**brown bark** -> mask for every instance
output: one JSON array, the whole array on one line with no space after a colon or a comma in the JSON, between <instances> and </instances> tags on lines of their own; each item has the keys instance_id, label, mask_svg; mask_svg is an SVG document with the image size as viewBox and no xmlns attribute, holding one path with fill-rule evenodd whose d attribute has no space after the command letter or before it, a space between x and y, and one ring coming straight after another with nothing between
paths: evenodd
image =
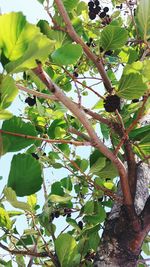
<instances>
[{"instance_id":1,"label":"brown bark","mask_svg":"<svg viewBox=\"0 0 150 267\"><path fill-rule=\"evenodd\" d=\"M138 264L138 260L141 250L142 244L144 240L150 229L150 198L148 190L148 184L149 176L148 178L150 168L145 164L143 164L137 168L137 179L136 192L134 204L136 213L135 215L131 217L128 212L125 206L118 205L117 202L112 209L108 218L105 224L104 231L102 236L101 243L98 249L97 254L95 258L94 267L136 267ZM118 195L122 195L121 189L118 190Z\"/></svg>"}]
</instances>

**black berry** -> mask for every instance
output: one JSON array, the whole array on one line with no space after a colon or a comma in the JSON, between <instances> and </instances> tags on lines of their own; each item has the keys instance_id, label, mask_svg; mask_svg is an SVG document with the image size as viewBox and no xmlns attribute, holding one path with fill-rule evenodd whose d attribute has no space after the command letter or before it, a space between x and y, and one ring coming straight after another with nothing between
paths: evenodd
<instances>
[{"instance_id":1,"label":"black berry","mask_svg":"<svg viewBox=\"0 0 150 267\"><path fill-rule=\"evenodd\" d=\"M78 77L78 74L75 70L73 73L74 77Z\"/></svg>"},{"instance_id":2,"label":"black berry","mask_svg":"<svg viewBox=\"0 0 150 267\"><path fill-rule=\"evenodd\" d=\"M83 223L84 222L80 221L78 223L79 228L82 230L83 228Z\"/></svg>"},{"instance_id":3,"label":"black berry","mask_svg":"<svg viewBox=\"0 0 150 267\"><path fill-rule=\"evenodd\" d=\"M109 50L105 52L105 55L112 55L113 52L110 50Z\"/></svg>"},{"instance_id":4,"label":"black berry","mask_svg":"<svg viewBox=\"0 0 150 267\"><path fill-rule=\"evenodd\" d=\"M104 18L106 15L106 13L105 12L101 12L99 15L100 18Z\"/></svg>"},{"instance_id":5,"label":"black berry","mask_svg":"<svg viewBox=\"0 0 150 267\"><path fill-rule=\"evenodd\" d=\"M107 112L115 112L115 111L117 108L119 112L120 110L120 98L116 95L110 95L109 97L108 95L104 101L104 107Z\"/></svg>"},{"instance_id":6,"label":"black berry","mask_svg":"<svg viewBox=\"0 0 150 267\"><path fill-rule=\"evenodd\" d=\"M57 210L54 214L55 218L59 218L60 214L59 210L58 212Z\"/></svg>"},{"instance_id":7,"label":"black berry","mask_svg":"<svg viewBox=\"0 0 150 267\"><path fill-rule=\"evenodd\" d=\"M98 14L100 12L101 8L98 6L97 5L94 9L94 13Z\"/></svg>"},{"instance_id":8,"label":"black berry","mask_svg":"<svg viewBox=\"0 0 150 267\"><path fill-rule=\"evenodd\" d=\"M139 99L134 99L133 98L132 103L136 103L139 102Z\"/></svg>"},{"instance_id":9,"label":"black berry","mask_svg":"<svg viewBox=\"0 0 150 267\"><path fill-rule=\"evenodd\" d=\"M98 0L95 0L95 5L98 6L100 5L98 4L100 4Z\"/></svg>"},{"instance_id":10,"label":"black berry","mask_svg":"<svg viewBox=\"0 0 150 267\"><path fill-rule=\"evenodd\" d=\"M104 7L103 11L106 13L110 10L109 9L108 7Z\"/></svg>"},{"instance_id":11,"label":"black berry","mask_svg":"<svg viewBox=\"0 0 150 267\"><path fill-rule=\"evenodd\" d=\"M89 7L94 7L94 4L91 0L88 4Z\"/></svg>"},{"instance_id":12,"label":"black berry","mask_svg":"<svg viewBox=\"0 0 150 267\"><path fill-rule=\"evenodd\" d=\"M96 14L93 12L89 12L89 17L92 21L93 20L96 18Z\"/></svg>"},{"instance_id":13,"label":"black berry","mask_svg":"<svg viewBox=\"0 0 150 267\"><path fill-rule=\"evenodd\" d=\"M37 160L39 160L39 156L35 153L31 153L32 156Z\"/></svg>"},{"instance_id":14,"label":"black berry","mask_svg":"<svg viewBox=\"0 0 150 267\"><path fill-rule=\"evenodd\" d=\"M30 106L34 106L36 103L36 98L34 97L35 98L28 97L25 99L25 103L26 103Z\"/></svg>"}]
</instances>

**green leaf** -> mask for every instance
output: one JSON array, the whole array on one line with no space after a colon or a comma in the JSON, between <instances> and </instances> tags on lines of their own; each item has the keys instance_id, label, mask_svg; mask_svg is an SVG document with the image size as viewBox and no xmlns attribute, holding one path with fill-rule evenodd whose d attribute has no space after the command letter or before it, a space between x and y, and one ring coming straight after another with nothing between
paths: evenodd
<instances>
[{"instance_id":1,"label":"green leaf","mask_svg":"<svg viewBox=\"0 0 150 267\"><path fill-rule=\"evenodd\" d=\"M17 196L25 196L33 194L38 191L40 190L42 183L42 175L41 166L39 162L29 154L17 154L19 155L14 155L11 163L11 167L9 175L8 182L7 186L12 188L16 193Z\"/></svg>"},{"instance_id":2,"label":"green leaf","mask_svg":"<svg viewBox=\"0 0 150 267\"><path fill-rule=\"evenodd\" d=\"M13 78L8 75L4 76L0 74L0 107L3 109L5 109L9 107L17 95L18 94L18 90L13 79Z\"/></svg>"},{"instance_id":3,"label":"green leaf","mask_svg":"<svg viewBox=\"0 0 150 267\"><path fill-rule=\"evenodd\" d=\"M91 166L89 173L95 173L99 171L104 168L106 160L106 158L105 157L101 157L99 158L98 158L96 162Z\"/></svg>"},{"instance_id":4,"label":"green leaf","mask_svg":"<svg viewBox=\"0 0 150 267\"><path fill-rule=\"evenodd\" d=\"M81 57L82 53L82 49L80 45L76 44L67 44L69 45L65 45L53 52L51 56L53 60L56 64L63 65L67 65L76 63L77 60Z\"/></svg>"},{"instance_id":5,"label":"green leaf","mask_svg":"<svg viewBox=\"0 0 150 267\"><path fill-rule=\"evenodd\" d=\"M149 39L150 37L150 1L148 0L140 0L137 8L136 15L135 17L138 30L138 34L139 32L142 39L143 38L145 41Z\"/></svg>"},{"instance_id":6,"label":"green leaf","mask_svg":"<svg viewBox=\"0 0 150 267\"><path fill-rule=\"evenodd\" d=\"M13 114L7 110L1 110L0 108L0 120L8 120L13 117Z\"/></svg>"},{"instance_id":7,"label":"green leaf","mask_svg":"<svg viewBox=\"0 0 150 267\"><path fill-rule=\"evenodd\" d=\"M77 7L79 0L63 0L64 5L67 11L71 11L73 9Z\"/></svg>"},{"instance_id":8,"label":"green leaf","mask_svg":"<svg viewBox=\"0 0 150 267\"><path fill-rule=\"evenodd\" d=\"M52 194L52 195L49 196L49 200L52 202L59 203L65 203L69 202L72 198L72 197L67 195L65 196L61 196Z\"/></svg>"},{"instance_id":9,"label":"green leaf","mask_svg":"<svg viewBox=\"0 0 150 267\"><path fill-rule=\"evenodd\" d=\"M93 201L89 201L85 203L87 204L84 205L84 213L87 214L92 214L94 210L94 202Z\"/></svg>"},{"instance_id":10,"label":"green leaf","mask_svg":"<svg viewBox=\"0 0 150 267\"><path fill-rule=\"evenodd\" d=\"M62 186L69 191L73 190L72 189L72 182L70 177L66 177L66 178L61 179L61 181L60 181Z\"/></svg>"},{"instance_id":11,"label":"green leaf","mask_svg":"<svg viewBox=\"0 0 150 267\"><path fill-rule=\"evenodd\" d=\"M139 98L144 94L147 89L147 85L143 82L142 74L141 76L139 73L132 73L128 75L125 75L123 74L119 82L119 85L117 93L120 97L131 100L132 99Z\"/></svg>"},{"instance_id":12,"label":"green leaf","mask_svg":"<svg viewBox=\"0 0 150 267\"><path fill-rule=\"evenodd\" d=\"M77 251L77 244L74 238L70 235L66 233L64 234L59 235L55 242L55 245L56 253L60 262L61 266L62 267L70 267L79 266L73 264L73 258L78 254Z\"/></svg>"},{"instance_id":13,"label":"green leaf","mask_svg":"<svg viewBox=\"0 0 150 267\"><path fill-rule=\"evenodd\" d=\"M45 61L49 54L53 46L53 42L48 39L41 33L39 28L34 25L27 22L25 16L20 12L16 13L12 11L11 13L5 14L0 16L0 47L2 51L5 56L10 62L4 65L8 72L17 72L36 67L37 65L36 60Z\"/></svg>"},{"instance_id":14,"label":"green leaf","mask_svg":"<svg viewBox=\"0 0 150 267\"><path fill-rule=\"evenodd\" d=\"M148 242L144 242L142 246L142 251L144 251L144 253L148 256L150 256L150 244Z\"/></svg>"},{"instance_id":15,"label":"green leaf","mask_svg":"<svg viewBox=\"0 0 150 267\"><path fill-rule=\"evenodd\" d=\"M1 207L0 208L0 226L5 227L8 229L11 229L12 223L6 210Z\"/></svg>"},{"instance_id":16,"label":"green leaf","mask_svg":"<svg viewBox=\"0 0 150 267\"><path fill-rule=\"evenodd\" d=\"M107 162L106 160L106 164L105 167L98 172L97 175L99 175L100 178L114 178L118 176L118 172L115 166L108 160Z\"/></svg>"},{"instance_id":17,"label":"green leaf","mask_svg":"<svg viewBox=\"0 0 150 267\"><path fill-rule=\"evenodd\" d=\"M118 26L107 25L103 30L101 34L101 45L105 51L110 50L114 50L120 48L126 43L128 36L127 31L125 29Z\"/></svg>"},{"instance_id":18,"label":"green leaf","mask_svg":"<svg viewBox=\"0 0 150 267\"><path fill-rule=\"evenodd\" d=\"M31 211L31 209L29 205L30 204L28 204L24 202L18 201L16 195L15 191L11 189L13 188L10 187L5 187L5 190L4 188L3 192L8 202L14 207L19 209Z\"/></svg>"},{"instance_id":19,"label":"green leaf","mask_svg":"<svg viewBox=\"0 0 150 267\"><path fill-rule=\"evenodd\" d=\"M78 225L76 221L74 219L70 218L66 218L66 222L74 228L79 232L81 232L81 230Z\"/></svg>"},{"instance_id":20,"label":"green leaf","mask_svg":"<svg viewBox=\"0 0 150 267\"><path fill-rule=\"evenodd\" d=\"M145 137L149 135L150 131L150 125L148 125L132 130L129 134L130 139L134 140L139 141Z\"/></svg>"},{"instance_id":21,"label":"green leaf","mask_svg":"<svg viewBox=\"0 0 150 267\"><path fill-rule=\"evenodd\" d=\"M9 120L3 122L2 129L3 130L10 132L26 135L35 136L37 135L36 131L33 125L29 122L25 123L21 118L15 116ZM3 149L2 154L4 154L7 152L13 152L18 151L34 143L35 141L34 139L30 139L23 137L10 135L6 134L2 134L2 139Z\"/></svg>"},{"instance_id":22,"label":"green leaf","mask_svg":"<svg viewBox=\"0 0 150 267\"><path fill-rule=\"evenodd\" d=\"M43 4L45 0L36 0L40 3Z\"/></svg>"}]
</instances>

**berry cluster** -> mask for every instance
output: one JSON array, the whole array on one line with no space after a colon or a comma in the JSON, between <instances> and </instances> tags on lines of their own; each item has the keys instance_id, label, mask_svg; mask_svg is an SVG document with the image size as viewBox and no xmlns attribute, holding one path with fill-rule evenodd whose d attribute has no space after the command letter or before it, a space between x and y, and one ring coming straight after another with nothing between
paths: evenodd
<instances>
[{"instance_id":1,"label":"berry cluster","mask_svg":"<svg viewBox=\"0 0 150 267\"><path fill-rule=\"evenodd\" d=\"M34 106L36 103L36 97L34 96L33 98L29 97L28 96L25 100L25 104L26 103L30 106Z\"/></svg>"},{"instance_id":2,"label":"berry cluster","mask_svg":"<svg viewBox=\"0 0 150 267\"><path fill-rule=\"evenodd\" d=\"M107 6L103 8L100 6L100 2L97 0L90 0L88 4L89 8L89 17L92 21L93 20L96 18L96 14L97 15L102 19L102 23L104 26L110 23L111 22L111 18L110 17L107 13L108 13L109 9Z\"/></svg>"},{"instance_id":3,"label":"berry cluster","mask_svg":"<svg viewBox=\"0 0 150 267\"><path fill-rule=\"evenodd\" d=\"M93 0L95 1L89 1L88 5L89 7L89 17L92 21L93 20L97 17L95 16L98 15L101 10L100 4L98 0Z\"/></svg>"},{"instance_id":4,"label":"berry cluster","mask_svg":"<svg viewBox=\"0 0 150 267\"><path fill-rule=\"evenodd\" d=\"M107 112L115 112L117 108L118 111L120 111L120 98L116 95L110 95L106 97L104 101L104 107Z\"/></svg>"}]
</instances>

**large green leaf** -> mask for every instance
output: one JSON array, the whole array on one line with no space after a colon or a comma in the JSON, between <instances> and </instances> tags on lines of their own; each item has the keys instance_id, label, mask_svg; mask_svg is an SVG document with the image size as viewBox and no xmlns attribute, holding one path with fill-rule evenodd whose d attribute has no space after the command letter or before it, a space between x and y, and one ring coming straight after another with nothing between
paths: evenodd
<instances>
[{"instance_id":1,"label":"large green leaf","mask_svg":"<svg viewBox=\"0 0 150 267\"><path fill-rule=\"evenodd\" d=\"M114 50L120 48L126 43L128 36L127 31L125 29L118 26L107 25L103 30L101 34L101 46L106 50Z\"/></svg>"},{"instance_id":2,"label":"large green leaf","mask_svg":"<svg viewBox=\"0 0 150 267\"><path fill-rule=\"evenodd\" d=\"M72 267L79 266L79 262L75 262L74 260L78 254L77 249L77 244L74 238L70 235L66 233L64 234L59 235L55 242L55 245L56 253L60 262L61 266L62 267Z\"/></svg>"},{"instance_id":3,"label":"large green leaf","mask_svg":"<svg viewBox=\"0 0 150 267\"><path fill-rule=\"evenodd\" d=\"M19 155L14 155L11 163L11 167L9 175L8 182L7 186L12 188L16 193L17 196L24 196L33 194L39 190L40 190L42 183L42 175L41 166L39 162L29 154L17 154Z\"/></svg>"},{"instance_id":4,"label":"large green leaf","mask_svg":"<svg viewBox=\"0 0 150 267\"><path fill-rule=\"evenodd\" d=\"M15 116L9 120L5 121L4 122L2 126L2 130L9 131L7 132L19 133L24 135L24 137L10 135L6 134L2 134L2 138L3 150L2 154L4 154L7 152L13 152L18 151L34 143L34 141L36 140L32 139L25 138L26 135L35 136L37 135L36 131L33 125L29 122L25 123L21 118Z\"/></svg>"},{"instance_id":5,"label":"large green leaf","mask_svg":"<svg viewBox=\"0 0 150 267\"><path fill-rule=\"evenodd\" d=\"M63 47L57 49L56 51L52 53L52 56L51 54L53 60L56 64L65 65L73 64L81 57L82 53L82 49L80 45L76 44L69 44L62 46Z\"/></svg>"},{"instance_id":6,"label":"large green leaf","mask_svg":"<svg viewBox=\"0 0 150 267\"><path fill-rule=\"evenodd\" d=\"M117 93L120 97L131 100L131 99L140 98L144 93L147 89L147 85L143 82L143 78L141 74L137 73L131 73L127 75L123 74L119 82L119 85Z\"/></svg>"},{"instance_id":7,"label":"large green leaf","mask_svg":"<svg viewBox=\"0 0 150 267\"><path fill-rule=\"evenodd\" d=\"M43 61L47 58L50 52L53 45L48 38L41 33L39 28L27 22L25 16L20 12L16 13L12 12L7 14L0 16L0 47L5 57L10 61L12 61L5 65L7 71L19 72L26 69L36 67L36 59Z\"/></svg>"},{"instance_id":8,"label":"large green leaf","mask_svg":"<svg viewBox=\"0 0 150 267\"><path fill-rule=\"evenodd\" d=\"M18 94L18 90L14 82L13 78L8 75L4 76L0 74L0 106L3 110L4 109L10 106L10 105L17 95Z\"/></svg>"},{"instance_id":9,"label":"large green leaf","mask_svg":"<svg viewBox=\"0 0 150 267\"><path fill-rule=\"evenodd\" d=\"M150 37L150 1L148 0L140 0L138 6L136 13L136 22L138 30L138 31L140 34L140 35L145 41L149 39Z\"/></svg>"},{"instance_id":10,"label":"large green leaf","mask_svg":"<svg viewBox=\"0 0 150 267\"><path fill-rule=\"evenodd\" d=\"M77 7L79 0L63 0L64 5L67 11L71 11L73 9Z\"/></svg>"}]
</instances>

